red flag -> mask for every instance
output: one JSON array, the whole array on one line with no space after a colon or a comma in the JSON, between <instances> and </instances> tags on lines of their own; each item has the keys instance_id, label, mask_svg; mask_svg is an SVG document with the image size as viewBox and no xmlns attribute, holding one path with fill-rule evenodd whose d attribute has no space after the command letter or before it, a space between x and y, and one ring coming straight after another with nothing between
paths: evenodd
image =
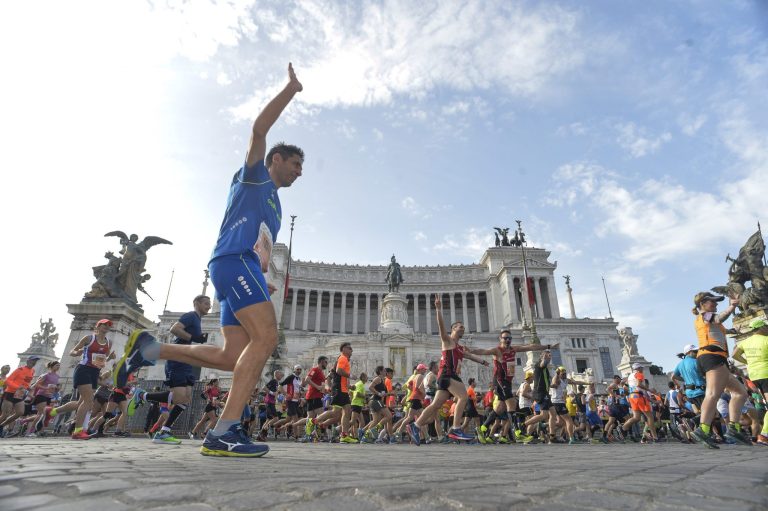
<instances>
[{"instance_id":1,"label":"red flag","mask_svg":"<svg viewBox=\"0 0 768 511\"><path fill-rule=\"evenodd\" d=\"M534 284L533 278L529 277L528 276L527 281L528 293L529 303L532 307L535 303Z\"/></svg>"}]
</instances>

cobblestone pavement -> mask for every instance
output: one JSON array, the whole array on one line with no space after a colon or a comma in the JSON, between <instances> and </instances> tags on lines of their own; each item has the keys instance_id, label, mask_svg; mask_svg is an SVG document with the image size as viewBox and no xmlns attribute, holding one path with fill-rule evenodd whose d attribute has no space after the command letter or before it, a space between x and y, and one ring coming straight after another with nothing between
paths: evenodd
<instances>
[{"instance_id":1,"label":"cobblestone pavement","mask_svg":"<svg viewBox=\"0 0 768 511\"><path fill-rule=\"evenodd\" d=\"M768 510L768 448L725 445L719 452L678 444L484 446L476 445L385 446L369 445L270 443L271 451L265 458L251 460L207 458L198 454L199 441L186 441L180 446L154 445L147 439L103 439L80 442L62 438L0 440L0 510L41 509L48 511L117 511L125 509L190 510L346 510L363 511L379 509L434 510L482 509L569 510Z\"/></svg>"}]
</instances>

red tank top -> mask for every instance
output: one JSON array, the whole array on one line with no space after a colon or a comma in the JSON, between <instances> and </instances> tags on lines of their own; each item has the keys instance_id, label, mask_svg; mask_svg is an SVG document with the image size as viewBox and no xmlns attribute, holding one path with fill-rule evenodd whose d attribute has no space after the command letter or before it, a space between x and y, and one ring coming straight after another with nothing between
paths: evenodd
<instances>
[{"instance_id":1,"label":"red tank top","mask_svg":"<svg viewBox=\"0 0 768 511\"><path fill-rule=\"evenodd\" d=\"M498 358L494 357L494 378L498 381L503 381L505 380L512 381L514 377L516 357L516 351L512 348L502 350L501 360L498 360Z\"/></svg>"},{"instance_id":2,"label":"red tank top","mask_svg":"<svg viewBox=\"0 0 768 511\"><path fill-rule=\"evenodd\" d=\"M460 372L461 361L464 357L464 348L460 345L457 344L454 348L447 350L442 350L441 355L438 377L445 376L458 376Z\"/></svg>"},{"instance_id":3,"label":"red tank top","mask_svg":"<svg viewBox=\"0 0 768 511\"><path fill-rule=\"evenodd\" d=\"M416 384L419 377L415 377L408 382L408 385L411 392L409 396L409 401L417 400L422 401L424 398L424 392Z\"/></svg>"},{"instance_id":4,"label":"red tank top","mask_svg":"<svg viewBox=\"0 0 768 511\"><path fill-rule=\"evenodd\" d=\"M101 369L105 367L107 358L111 352L111 343L105 339L105 344L101 344L96 340L96 336L92 334L90 343L85 347L82 354L82 358L79 364Z\"/></svg>"}]
</instances>

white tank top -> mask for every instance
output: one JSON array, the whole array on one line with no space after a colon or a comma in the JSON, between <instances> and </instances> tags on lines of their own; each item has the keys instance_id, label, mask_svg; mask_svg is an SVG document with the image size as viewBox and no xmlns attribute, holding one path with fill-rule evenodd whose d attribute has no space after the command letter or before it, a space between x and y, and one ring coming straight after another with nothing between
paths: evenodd
<instances>
[{"instance_id":1,"label":"white tank top","mask_svg":"<svg viewBox=\"0 0 768 511\"><path fill-rule=\"evenodd\" d=\"M518 403L519 408L528 408L532 406L532 400L523 396L523 391L526 381L520 384L518 391L519 396Z\"/></svg>"},{"instance_id":2,"label":"white tank top","mask_svg":"<svg viewBox=\"0 0 768 511\"><path fill-rule=\"evenodd\" d=\"M563 379L560 382L559 386L555 387L553 384L550 388L550 395L552 403L559 403L564 404L565 402L564 398L567 385L567 381Z\"/></svg>"}]
</instances>

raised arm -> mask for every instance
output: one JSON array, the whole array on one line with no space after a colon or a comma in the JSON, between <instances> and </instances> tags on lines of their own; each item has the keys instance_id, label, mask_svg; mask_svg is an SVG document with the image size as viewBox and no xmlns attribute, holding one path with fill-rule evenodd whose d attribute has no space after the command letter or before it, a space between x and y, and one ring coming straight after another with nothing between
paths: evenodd
<instances>
[{"instance_id":1,"label":"raised arm","mask_svg":"<svg viewBox=\"0 0 768 511\"><path fill-rule=\"evenodd\" d=\"M516 352L538 351L542 351L548 349L555 349L559 347L559 342L554 344L545 344L547 345L539 344L527 344L518 346L514 346Z\"/></svg>"},{"instance_id":2,"label":"raised arm","mask_svg":"<svg viewBox=\"0 0 768 511\"><path fill-rule=\"evenodd\" d=\"M744 356L742 347L738 344L734 349L732 356L733 359L741 363L746 365L747 361Z\"/></svg>"},{"instance_id":3,"label":"raised arm","mask_svg":"<svg viewBox=\"0 0 768 511\"><path fill-rule=\"evenodd\" d=\"M87 344L90 340L90 336L84 336L73 348L68 354L73 357L78 357L82 355L83 349Z\"/></svg>"},{"instance_id":4,"label":"raised arm","mask_svg":"<svg viewBox=\"0 0 768 511\"><path fill-rule=\"evenodd\" d=\"M289 63L288 70L288 76L289 80L285 87L265 106L254 122L251 140L246 160L247 165L250 167L254 166L257 162L264 159L266 152L266 135L286 107L290 102L296 93L300 92L303 88L302 84L297 79L291 63Z\"/></svg>"},{"instance_id":5,"label":"raised arm","mask_svg":"<svg viewBox=\"0 0 768 511\"><path fill-rule=\"evenodd\" d=\"M444 343L451 344L451 340L449 335L446 331L446 329L442 313L442 304L440 294L436 294L434 303L436 310L436 316L438 325L438 329L441 340Z\"/></svg>"}]
</instances>

